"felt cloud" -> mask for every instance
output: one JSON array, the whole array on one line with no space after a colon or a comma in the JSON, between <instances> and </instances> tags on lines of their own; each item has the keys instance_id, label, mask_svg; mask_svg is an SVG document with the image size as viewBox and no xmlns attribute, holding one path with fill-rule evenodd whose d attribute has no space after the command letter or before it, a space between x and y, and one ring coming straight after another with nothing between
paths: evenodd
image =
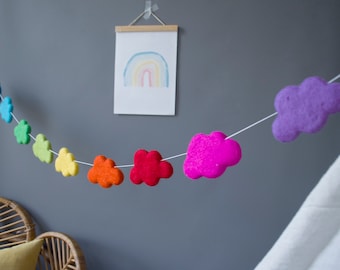
<instances>
[{"instance_id":1,"label":"felt cloud","mask_svg":"<svg viewBox=\"0 0 340 270\"><path fill-rule=\"evenodd\" d=\"M39 134L36 136L36 140L32 147L33 152L36 157L42 162L48 163L48 164L52 162L53 160L53 153L51 152L52 146L51 148L51 143L46 138L43 134Z\"/></svg>"},{"instance_id":2,"label":"felt cloud","mask_svg":"<svg viewBox=\"0 0 340 270\"><path fill-rule=\"evenodd\" d=\"M273 121L272 130L274 136L278 141L285 142L293 141L301 133L316 133L324 127L330 114L340 112L340 83L329 83L318 77L309 77L302 82L299 86L288 86L282 89L277 95L274 102L275 109L278 113L277 118Z\"/></svg>"},{"instance_id":3,"label":"felt cloud","mask_svg":"<svg viewBox=\"0 0 340 270\"><path fill-rule=\"evenodd\" d=\"M186 158L183 165L184 174L191 179L196 179L203 176L209 178L216 178L223 174L227 167L235 165L239 162L242 156L241 146L234 140L230 139L226 140L226 136L223 132L215 131L208 135L200 133L195 135L191 140L188 147Z\"/></svg>"},{"instance_id":4,"label":"felt cloud","mask_svg":"<svg viewBox=\"0 0 340 270\"><path fill-rule=\"evenodd\" d=\"M0 111L2 119L6 122L9 123L12 121L12 116L13 108L12 101L10 97L5 97L1 103L0 104Z\"/></svg>"},{"instance_id":5,"label":"felt cloud","mask_svg":"<svg viewBox=\"0 0 340 270\"><path fill-rule=\"evenodd\" d=\"M64 177L73 176L77 175L79 170L78 164L75 161L74 155L68 151L70 150L64 147L59 150L59 155L56 159L55 164L55 168L57 172L61 172Z\"/></svg>"},{"instance_id":6,"label":"felt cloud","mask_svg":"<svg viewBox=\"0 0 340 270\"><path fill-rule=\"evenodd\" d=\"M154 186L158 184L161 178L170 178L173 173L173 168L171 164L166 161L162 161L162 157L159 152L154 150L149 152L143 149L141 149L135 152L134 159L134 166L130 172L130 177L131 181L135 184L139 184L144 183L150 186Z\"/></svg>"},{"instance_id":7,"label":"felt cloud","mask_svg":"<svg viewBox=\"0 0 340 270\"><path fill-rule=\"evenodd\" d=\"M28 144L30 141L30 137L29 135L31 131L31 127L26 120L21 120L18 124L14 129L14 134L16 138L18 144Z\"/></svg>"},{"instance_id":8,"label":"felt cloud","mask_svg":"<svg viewBox=\"0 0 340 270\"><path fill-rule=\"evenodd\" d=\"M105 188L109 188L113 185L119 185L123 182L124 178L124 176L122 172L119 168L115 168L116 165L114 161L105 157L106 156L98 155L94 160L94 165L88 172L87 176L89 181L95 184L99 183L98 184L102 187Z\"/></svg>"}]
</instances>

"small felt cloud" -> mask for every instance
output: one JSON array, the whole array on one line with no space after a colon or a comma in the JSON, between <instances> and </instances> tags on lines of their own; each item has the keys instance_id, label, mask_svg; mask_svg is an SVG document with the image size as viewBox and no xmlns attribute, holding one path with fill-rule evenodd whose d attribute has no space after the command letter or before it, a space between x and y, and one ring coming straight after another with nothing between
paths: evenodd
<instances>
[{"instance_id":1,"label":"small felt cloud","mask_svg":"<svg viewBox=\"0 0 340 270\"><path fill-rule=\"evenodd\" d=\"M170 178L173 173L173 168L171 164L166 161L162 161L162 157L159 152L154 150L149 152L143 149L141 149L135 152L134 159L134 166L130 172L130 177L131 181L135 184L139 184L144 183L150 186L154 186L158 184L161 178Z\"/></svg>"},{"instance_id":2,"label":"small felt cloud","mask_svg":"<svg viewBox=\"0 0 340 270\"><path fill-rule=\"evenodd\" d=\"M329 83L318 77L309 77L302 82L299 86L288 86L282 89L277 95L274 102L274 105L278 115L274 121L272 127L272 131L274 136L278 141L285 142L293 141L301 133L315 133L322 129L326 123L330 114L340 112L340 83Z\"/></svg>"},{"instance_id":3,"label":"small felt cloud","mask_svg":"<svg viewBox=\"0 0 340 270\"><path fill-rule=\"evenodd\" d=\"M14 134L16 138L18 144L28 144L30 141L30 137L29 135L31 131L31 127L26 120L21 120L18 124L14 129Z\"/></svg>"},{"instance_id":4,"label":"small felt cloud","mask_svg":"<svg viewBox=\"0 0 340 270\"><path fill-rule=\"evenodd\" d=\"M70 150L64 147L59 150L58 158L57 156L55 163L55 168L57 172L61 172L64 177L73 176L77 175L79 170L78 164L75 161L74 155L68 151Z\"/></svg>"},{"instance_id":5,"label":"small felt cloud","mask_svg":"<svg viewBox=\"0 0 340 270\"><path fill-rule=\"evenodd\" d=\"M51 152L52 146L51 148L51 143L46 138L43 134L39 134L36 136L36 140L32 147L33 152L36 157L42 162L48 163L48 164L52 162L53 160L53 153Z\"/></svg>"},{"instance_id":6,"label":"small felt cloud","mask_svg":"<svg viewBox=\"0 0 340 270\"><path fill-rule=\"evenodd\" d=\"M116 165L114 161L105 157L106 156L98 155L94 160L94 165L88 172L87 176L89 181L95 184L99 183L98 184L102 187L105 188L109 188L113 185L119 185L123 182L124 178L124 174L122 172L119 168L115 168Z\"/></svg>"},{"instance_id":7,"label":"small felt cloud","mask_svg":"<svg viewBox=\"0 0 340 270\"><path fill-rule=\"evenodd\" d=\"M197 179L203 176L209 178L216 178L223 174L227 167L236 165L241 160L242 154L241 147L235 140L229 139L226 140L226 135L219 131L215 131L208 135L200 133L195 135L190 142L187 151L187 155L183 165L184 173L186 176L192 179Z\"/></svg>"},{"instance_id":8,"label":"small felt cloud","mask_svg":"<svg viewBox=\"0 0 340 270\"><path fill-rule=\"evenodd\" d=\"M9 123L12 121L12 116L13 108L12 101L10 97L5 97L1 103L0 104L0 111L2 119L6 122Z\"/></svg>"}]
</instances>

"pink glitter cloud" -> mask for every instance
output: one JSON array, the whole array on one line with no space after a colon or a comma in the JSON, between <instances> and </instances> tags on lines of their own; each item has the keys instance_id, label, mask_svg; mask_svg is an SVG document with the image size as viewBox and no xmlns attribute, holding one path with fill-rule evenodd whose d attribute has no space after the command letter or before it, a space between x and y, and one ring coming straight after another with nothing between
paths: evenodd
<instances>
[{"instance_id":1,"label":"pink glitter cloud","mask_svg":"<svg viewBox=\"0 0 340 270\"><path fill-rule=\"evenodd\" d=\"M227 136L223 133L218 131L213 131L210 135L202 134L196 134L192 139L189 144L185 161L183 166L184 174L191 179L196 179L201 177L216 178L222 175L228 167L236 165L241 159L242 153L240 145L235 140L229 139L225 140Z\"/></svg>"}]
</instances>

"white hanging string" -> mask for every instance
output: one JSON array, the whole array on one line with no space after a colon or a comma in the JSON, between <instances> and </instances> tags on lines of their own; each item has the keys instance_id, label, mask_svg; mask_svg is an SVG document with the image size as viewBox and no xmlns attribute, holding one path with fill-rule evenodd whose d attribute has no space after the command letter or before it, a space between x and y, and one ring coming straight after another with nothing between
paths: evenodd
<instances>
[{"instance_id":1,"label":"white hanging string","mask_svg":"<svg viewBox=\"0 0 340 270\"><path fill-rule=\"evenodd\" d=\"M272 114L263 118L252 124L240 130L225 138L225 140L229 139L236 136L237 135L259 124L273 117L279 113L276 112ZM184 156L188 153L184 153L176 155L163 159L164 160L168 160L183 156Z\"/></svg>"},{"instance_id":2,"label":"white hanging string","mask_svg":"<svg viewBox=\"0 0 340 270\"><path fill-rule=\"evenodd\" d=\"M339 74L333 78L332 79L327 82L330 83L331 83L339 79L340 78L340 74Z\"/></svg>"},{"instance_id":3,"label":"white hanging string","mask_svg":"<svg viewBox=\"0 0 340 270\"><path fill-rule=\"evenodd\" d=\"M134 19L129 25L130 26L132 26L133 25L143 17L146 21L147 20L151 17L149 16L153 16L160 24L165 25L165 23L153 12L157 10L158 10L158 6L159 5L155 4L151 6L151 1L146 1L145 4L145 10Z\"/></svg>"},{"instance_id":4,"label":"white hanging string","mask_svg":"<svg viewBox=\"0 0 340 270\"><path fill-rule=\"evenodd\" d=\"M242 129L228 136L225 140L229 139L236 136L237 135L244 132L245 131L257 125L258 125L263 122L277 115L278 113L279 112L275 112L269 115ZM176 158L182 156L184 156L188 153L181 153L183 154L176 155L163 159L164 160L168 160ZM340 78L340 74L339 74L333 78L332 79L327 82L330 83L331 83L335 81Z\"/></svg>"},{"instance_id":5,"label":"white hanging string","mask_svg":"<svg viewBox=\"0 0 340 270\"><path fill-rule=\"evenodd\" d=\"M261 123L277 115L279 113L275 112L255 122L236 132L227 137L226 140L236 136L237 135L244 132L249 129L260 124ZM187 152L183 153L172 156L162 159L163 160L169 160L184 156L188 153L185 153ZM83 161L75 160L75 162L92 167L94 165L91 163L85 162ZM129 164L125 165L120 165L114 166L117 168L125 168L132 167L135 165L133 164ZM327 82L332 83L340 78L340 73L336 76ZM19 122L15 115L11 111L11 114L16 123L19 124ZM58 156L59 154L52 149L49 150L55 155ZM34 137L30 132L29 136L35 141L36 141L36 137ZM1 94L1 85L0 88L0 98L1 102L3 101L3 97Z\"/></svg>"},{"instance_id":6,"label":"white hanging string","mask_svg":"<svg viewBox=\"0 0 340 270\"><path fill-rule=\"evenodd\" d=\"M80 164L86 165L91 167L94 165L91 163L85 162L77 160L74 161Z\"/></svg>"},{"instance_id":7,"label":"white hanging string","mask_svg":"<svg viewBox=\"0 0 340 270\"><path fill-rule=\"evenodd\" d=\"M274 113L265 117L250 125L232 134L225 139L226 140L231 138L251 128L271 118L277 115L279 113L277 112Z\"/></svg>"}]
</instances>

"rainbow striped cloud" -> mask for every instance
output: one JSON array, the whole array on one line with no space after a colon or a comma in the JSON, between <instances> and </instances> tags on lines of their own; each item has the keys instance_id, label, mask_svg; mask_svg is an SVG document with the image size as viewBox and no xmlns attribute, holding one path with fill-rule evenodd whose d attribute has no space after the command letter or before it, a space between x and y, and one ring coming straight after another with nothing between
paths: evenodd
<instances>
[{"instance_id":1,"label":"rainbow striped cloud","mask_svg":"<svg viewBox=\"0 0 340 270\"><path fill-rule=\"evenodd\" d=\"M163 56L156 52L149 51L147 52L140 52L133 55L128 61L124 70L124 86L129 87L169 87L169 76L168 65L166 61Z\"/></svg>"}]
</instances>

